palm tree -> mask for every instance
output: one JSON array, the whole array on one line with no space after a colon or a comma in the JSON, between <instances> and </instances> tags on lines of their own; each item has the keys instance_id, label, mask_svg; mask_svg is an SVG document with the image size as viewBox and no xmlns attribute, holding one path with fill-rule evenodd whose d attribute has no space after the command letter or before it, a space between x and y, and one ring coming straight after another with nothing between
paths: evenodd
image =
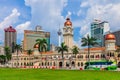
<instances>
[{"instance_id":1,"label":"palm tree","mask_svg":"<svg viewBox=\"0 0 120 80\"><path fill-rule=\"evenodd\" d=\"M6 56L4 55L0 55L0 62L1 64L5 64L6 60Z\"/></svg>"},{"instance_id":2,"label":"palm tree","mask_svg":"<svg viewBox=\"0 0 120 80\"><path fill-rule=\"evenodd\" d=\"M87 37L83 37L81 41L82 43L81 47L82 46L87 46L88 48L88 60L90 66L90 47L98 44L96 41L97 39L94 38L89 36L88 34Z\"/></svg>"},{"instance_id":3,"label":"palm tree","mask_svg":"<svg viewBox=\"0 0 120 80\"><path fill-rule=\"evenodd\" d=\"M29 55L29 69L31 64L30 61L30 55L31 55L33 51L30 49L31 50L27 50L27 54Z\"/></svg>"},{"instance_id":4,"label":"palm tree","mask_svg":"<svg viewBox=\"0 0 120 80\"><path fill-rule=\"evenodd\" d=\"M47 47L48 45L46 39L37 39L36 41L36 45L38 45L38 51L39 51L41 55L41 62L42 60L42 53L40 52L43 52L47 51Z\"/></svg>"},{"instance_id":5,"label":"palm tree","mask_svg":"<svg viewBox=\"0 0 120 80\"><path fill-rule=\"evenodd\" d=\"M15 51L15 42L12 42L12 53L16 52Z\"/></svg>"},{"instance_id":6,"label":"palm tree","mask_svg":"<svg viewBox=\"0 0 120 80\"><path fill-rule=\"evenodd\" d=\"M73 46L72 51L72 52L75 56L75 64L76 62L76 56L79 52L79 48L77 46Z\"/></svg>"},{"instance_id":7,"label":"palm tree","mask_svg":"<svg viewBox=\"0 0 120 80\"><path fill-rule=\"evenodd\" d=\"M11 56L10 49L7 45L6 47L4 47L5 52L6 60L7 61L11 60Z\"/></svg>"},{"instance_id":8,"label":"palm tree","mask_svg":"<svg viewBox=\"0 0 120 80\"><path fill-rule=\"evenodd\" d=\"M17 44L14 46L14 48L17 53L17 66L15 67L18 67L18 52L21 51L22 53L22 50L21 45Z\"/></svg>"},{"instance_id":9,"label":"palm tree","mask_svg":"<svg viewBox=\"0 0 120 80\"><path fill-rule=\"evenodd\" d=\"M62 61L63 59L62 65L63 67L64 61L64 52L68 52L68 49L67 44L66 46L64 42L62 42L60 47L57 47L56 49L58 52L59 54L61 51L62 57Z\"/></svg>"}]
</instances>

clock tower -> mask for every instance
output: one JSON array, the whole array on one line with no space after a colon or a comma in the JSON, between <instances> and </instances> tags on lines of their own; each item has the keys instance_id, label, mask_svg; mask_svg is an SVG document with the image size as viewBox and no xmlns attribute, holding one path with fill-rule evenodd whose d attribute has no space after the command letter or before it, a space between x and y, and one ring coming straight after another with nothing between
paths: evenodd
<instances>
[{"instance_id":1,"label":"clock tower","mask_svg":"<svg viewBox=\"0 0 120 80\"><path fill-rule=\"evenodd\" d=\"M74 47L73 46L73 34L72 21L71 23L70 18L67 18L65 24L64 22L63 35L64 41L66 45L70 48Z\"/></svg>"}]
</instances>

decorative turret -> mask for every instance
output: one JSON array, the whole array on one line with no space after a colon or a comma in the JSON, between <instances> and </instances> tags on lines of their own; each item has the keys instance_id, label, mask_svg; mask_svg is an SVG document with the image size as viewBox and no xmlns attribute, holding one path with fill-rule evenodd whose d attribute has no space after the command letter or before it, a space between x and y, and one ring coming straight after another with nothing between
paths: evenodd
<instances>
[{"instance_id":1,"label":"decorative turret","mask_svg":"<svg viewBox=\"0 0 120 80\"><path fill-rule=\"evenodd\" d=\"M114 35L110 33L106 35L105 38L105 45L106 51L114 51L115 49L115 44L116 40Z\"/></svg>"},{"instance_id":2,"label":"decorative turret","mask_svg":"<svg viewBox=\"0 0 120 80\"><path fill-rule=\"evenodd\" d=\"M72 21L71 23L70 18L67 18L65 24L64 22L63 33L64 41L66 45L70 48L74 47L73 46L73 32Z\"/></svg>"},{"instance_id":3,"label":"decorative turret","mask_svg":"<svg viewBox=\"0 0 120 80\"><path fill-rule=\"evenodd\" d=\"M65 24L64 22L64 26L71 26L72 28L72 21L71 23L70 18L67 18Z\"/></svg>"}]
</instances>

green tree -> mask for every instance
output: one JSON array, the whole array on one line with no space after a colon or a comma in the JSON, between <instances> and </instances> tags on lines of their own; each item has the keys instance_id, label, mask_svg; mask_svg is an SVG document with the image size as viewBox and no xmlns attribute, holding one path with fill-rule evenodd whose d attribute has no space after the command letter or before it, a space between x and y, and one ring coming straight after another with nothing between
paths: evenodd
<instances>
[{"instance_id":1,"label":"green tree","mask_svg":"<svg viewBox=\"0 0 120 80\"><path fill-rule=\"evenodd\" d=\"M6 47L4 47L5 52L6 60L7 61L11 60L11 54L10 49L7 45Z\"/></svg>"},{"instance_id":2,"label":"green tree","mask_svg":"<svg viewBox=\"0 0 120 80\"><path fill-rule=\"evenodd\" d=\"M18 67L18 55L19 51L22 52L22 50L21 45L17 44L16 44L14 48L17 53L17 66L15 67Z\"/></svg>"},{"instance_id":3,"label":"green tree","mask_svg":"<svg viewBox=\"0 0 120 80\"><path fill-rule=\"evenodd\" d=\"M79 48L77 46L73 46L72 51L72 52L75 56L75 63L76 63L76 56L79 52ZM75 64L75 65L76 65L76 64Z\"/></svg>"},{"instance_id":4,"label":"green tree","mask_svg":"<svg viewBox=\"0 0 120 80\"><path fill-rule=\"evenodd\" d=\"M72 52L75 56L76 59L76 56L79 52L79 48L77 46L73 46L72 51Z\"/></svg>"},{"instance_id":5,"label":"green tree","mask_svg":"<svg viewBox=\"0 0 120 80\"><path fill-rule=\"evenodd\" d=\"M15 51L15 42L12 42L12 53L16 52Z\"/></svg>"},{"instance_id":6,"label":"green tree","mask_svg":"<svg viewBox=\"0 0 120 80\"><path fill-rule=\"evenodd\" d=\"M57 52L62 54L62 58L63 62L62 61L62 66L65 66L63 65L64 63L64 52L68 52L68 48L66 44L65 46L65 43L62 42L60 47L57 47L56 50L59 51Z\"/></svg>"},{"instance_id":7,"label":"green tree","mask_svg":"<svg viewBox=\"0 0 120 80\"><path fill-rule=\"evenodd\" d=\"M31 65L30 60L30 55L31 55L33 51L30 49L31 50L27 50L27 54L29 55L29 69Z\"/></svg>"},{"instance_id":8,"label":"green tree","mask_svg":"<svg viewBox=\"0 0 120 80\"><path fill-rule=\"evenodd\" d=\"M90 47L98 44L96 41L97 39L94 38L89 36L88 34L87 37L83 37L81 41L82 43L81 47L82 46L87 46L88 48L88 60L90 66Z\"/></svg>"},{"instance_id":9,"label":"green tree","mask_svg":"<svg viewBox=\"0 0 120 80\"><path fill-rule=\"evenodd\" d=\"M36 42L35 46L36 45L38 45L38 51L40 52L41 56L41 63L42 61L42 52L43 52L47 51L47 47L48 45L46 39L37 39Z\"/></svg>"},{"instance_id":10,"label":"green tree","mask_svg":"<svg viewBox=\"0 0 120 80\"><path fill-rule=\"evenodd\" d=\"M6 56L4 55L0 55L0 62L1 64L5 64L6 60Z\"/></svg>"}]
</instances>

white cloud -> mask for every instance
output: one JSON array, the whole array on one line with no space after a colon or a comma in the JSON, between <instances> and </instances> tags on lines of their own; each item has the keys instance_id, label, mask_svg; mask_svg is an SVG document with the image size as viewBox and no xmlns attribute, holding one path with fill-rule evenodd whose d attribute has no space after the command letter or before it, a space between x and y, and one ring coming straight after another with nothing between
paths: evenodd
<instances>
[{"instance_id":1,"label":"white cloud","mask_svg":"<svg viewBox=\"0 0 120 80\"><path fill-rule=\"evenodd\" d=\"M0 43L2 43L3 45L4 41L4 33L3 29L10 26L11 25L15 24L16 22L17 24L18 18L20 15L20 14L16 8L15 7L12 11L12 13L8 15L8 16L4 18L2 22L0 22Z\"/></svg>"},{"instance_id":2,"label":"white cloud","mask_svg":"<svg viewBox=\"0 0 120 80\"><path fill-rule=\"evenodd\" d=\"M25 21L27 22L17 25L15 29L17 30L17 33L21 34L22 33L23 35L25 29L26 30L30 29L30 21Z\"/></svg>"},{"instance_id":3,"label":"white cloud","mask_svg":"<svg viewBox=\"0 0 120 80\"><path fill-rule=\"evenodd\" d=\"M1 22L0 23L0 29L3 29L9 26L10 25L15 24L18 20L18 16L19 18L20 14L16 8L15 7L12 11L12 12L9 16L5 17L3 21Z\"/></svg>"},{"instance_id":4,"label":"white cloud","mask_svg":"<svg viewBox=\"0 0 120 80\"><path fill-rule=\"evenodd\" d=\"M88 29L90 32L90 23L93 22L94 19L100 19L102 21L108 21L110 25L110 29L113 31L120 29L119 27L120 23L119 20L120 22L120 10L119 12L120 6L120 1L115 1L105 0L101 2L101 0L93 0L95 1L91 0L89 0L85 2L82 2L80 7L84 7L89 6L86 13L86 18L84 18L84 20L78 21L83 23L80 23L81 27L81 28L80 32L83 36L88 33ZM89 4L89 5L87 4L88 2ZM82 10L83 12L85 11L83 10ZM81 8L80 9L81 11Z\"/></svg>"},{"instance_id":5,"label":"white cloud","mask_svg":"<svg viewBox=\"0 0 120 80\"><path fill-rule=\"evenodd\" d=\"M59 23L62 27L65 20L63 16L62 15L63 8L67 5L67 0L25 0L25 4L30 7L31 7L31 13L32 17L31 22L31 26L34 27L37 25L41 25L44 30L51 32L51 39L52 43L53 41L57 43L57 39L56 41L57 35L57 31L59 27Z\"/></svg>"},{"instance_id":6,"label":"white cloud","mask_svg":"<svg viewBox=\"0 0 120 80\"><path fill-rule=\"evenodd\" d=\"M88 33L89 29L90 28L86 25L84 26L82 26L80 30L80 34L83 35L87 33Z\"/></svg>"},{"instance_id":7,"label":"white cloud","mask_svg":"<svg viewBox=\"0 0 120 80\"><path fill-rule=\"evenodd\" d=\"M89 3L87 2L82 2L80 6L81 7L85 7L89 6Z\"/></svg>"},{"instance_id":8,"label":"white cloud","mask_svg":"<svg viewBox=\"0 0 120 80\"><path fill-rule=\"evenodd\" d=\"M81 16L80 15L82 12L82 10L80 10L77 12L77 16Z\"/></svg>"},{"instance_id":9,"label":"white cloud","mask_svg":"<svg viewBox=\"0 0 120 80\"><path fill-rule=\"evenodd\" d=\"M69 17L70 18L72 14L69 10L66 16L67 19Z\"/></svg>"}]
</instances>

